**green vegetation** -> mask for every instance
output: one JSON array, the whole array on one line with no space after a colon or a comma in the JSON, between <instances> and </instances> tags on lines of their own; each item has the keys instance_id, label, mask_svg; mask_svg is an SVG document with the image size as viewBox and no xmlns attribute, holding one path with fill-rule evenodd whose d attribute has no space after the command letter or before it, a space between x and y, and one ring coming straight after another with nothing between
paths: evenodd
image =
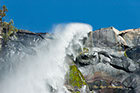
<instances>
[{"instance_id":1,"label":"green vegetation","mask_svg":"<svg viewBox=\"0 0 140 93\"><path fill-rule=\"evenodd\" d=\"M4 13L8 11L8 10L4 4L2 7L2 9L0 9L0 20L2 23L2 18L6 16L6 13Z\"/></svg>"},{"instance_id":2,"label":"green vegetation","mask_svg":"<svg viewBox=\"0 0 140 93\"><path fill-rule=\"evenodd\" d=\"M3 36L4 40L9 40L7 39L11 36L14 36L16 39L15 33L18 32L18 29L13 26L14 24L12 19L9 23L5 22L2 23L3 31ZM5 31L4 32L4 30L5 30Z\"/></svg>"},{"instance_id":3,"label":"green vegetation","mask_svg":"<svg viewBox=\"0 0 140 93\"><path fill-rule=\"evenodd\" d=\"M127 52L124 52L124 56L127 57L128 57L126 53Z\"/></svg>"},{"instance_id":4,"label":"green vegetation","mask_svg":"<svg viewBox=\"0 0 140 93\"><path fill-rule=\"evenodd\" d=\"M75 88L79 90L80 89L84 86L86 85L88 88L88 84L87 84L85 79L83 75L77 67L74 62L72 62L69 67L69 71L66 75L66 83L64 84L71 86L74 90L75 89ZM82 55L82 54L90 52L89 51L89 49L85 47L82 49L82 53L81 51L78 56ZM73 90L71 93L80 93L80 91L77 91Z\"/></svg>"},{"instance_id":5,"label":"green vegetation","mask_svg":"<svg viewBox=\"0 0 140 93\"><path fill-rule=\"evenodd\" d=\"M83 76L76 66L75 65L71 65L73 66L70 66L70 70L69 77L70 77L69 82L72 86L77 86L78 88L82 88L83 85L87 85L86 84L85 80Z\"/></svg>"},{"instance_id":6,"label":"green vegetation","mask_svg":"<svg viewBox=\"0 0 140 93\"><path fill-rule=\"evenodd\" d=\"M0 10L0 27L2 27L2 32L1 33L4 41L6 41L10 38L8 37L14 36L16 39L15 33L19 31L17 30L19 29L15 28L13 20L12 19L9 23L7 22L3 22L3 17L7 16L6 15L6 13L8 10L4 4Z\"/></svg>"},{"instance_id":7,"label":"green vegetation","mask_svg":"<svg viewBox=\"0 0 140 93\"><path fill-rule=\"evenodd\" d=\"M85 53L88 53L89 51L89 49L84 47L82 52L78 54L81 55Z\"/></svg>"},{"instance_id":8,"label":"green vegetation","mask_svg":"<svg viewBox=\"0 0 140 93\"><path fill-rule=\"evenodd\" d=\"M73 63L70 67L70 69L66 76L66 78L67 84L73 87L77 87L79 89L83 87L81 86L87 85L87 84L84 77L80 71L79 71L77 67L74 63L73 61ZM75 92L71 92L74 93L79 93L79 91Z\"/></svg>"}]
</instances>

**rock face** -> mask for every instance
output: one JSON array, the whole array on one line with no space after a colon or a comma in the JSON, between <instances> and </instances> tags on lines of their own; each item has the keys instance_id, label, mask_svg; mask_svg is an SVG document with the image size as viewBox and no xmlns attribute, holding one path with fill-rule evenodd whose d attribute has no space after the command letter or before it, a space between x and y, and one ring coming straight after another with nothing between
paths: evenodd
<instances>
[{"instance_id":1,"label":"rock face","mask_svg":"<svg viewBox=\"0 0 140 93\"><path fill-rule=\"evenodd\" d=\"M72 63L70 67L70 71L66 81L66 87L73 93L82 93L80 89L85 85L88 87L86 93L90 93L89 90L93 93L140 93L140 88L139 90L140 84L140 33L140 29L132 29L123 31L119 31L113 27L108 27L110 28L104 28L88 33L88 37L82 39L82 48L80 47L76 47L79 45L73 45L73 47L77 49L74 51L78 54L76 58L74 58L74 56L68 54L68 57L75 61ZM24 54L33 55L35 55L34 47L40 44L41 41L46 40L51 40L53 39L53 35L45 33L35 33L25 30L19 30L17 34L17 39L15 38L11 38L7 42L7 44L3 46L1 53L0 60L1 63L5 63L5 65L10 65L9 60L16 57L17 55L17 60L19 60L18 57L25 57ZM0 65L0 68L2 68L2 65ZM0 70L3 71L5 70Z\"/></svg>"},{"instance_id":2,"label":"rock face","mask_svg":"<svg viewBox=\"0 0 140 93\"><path fill-rule=\"evenodd\" d=\"M42 34L38 34L34 33L28 31L28 32L24 30L21 31L20 31L16 34L16 38L12 37L10 37L10 38L7 42L6 40L6 44L4 44L1 52L4 53L8 52L9 53L11 51L15 52L15 55L17 53L21 53L30 54L35 53L33 51L33 47L35 47L38 43L39 45L39 42L43 40L42 38L45 33L41 35ZM26 47L26 52L25 50Z\"/></svg>"},{"instance_id":3,"label":"rock face","mask_svg":"<svg viewBox=\"0 0 140 93\"><path fill-rule=\"evenodd\" d=\"M126 42L130 47L139 46L140 46L140 29L131 29L129 30L121 31L119 34L123 37Z\"/></svg>"},{"instance_id":4,"label":"rock face","mask_svg":"<svg viewBox=\"0 0 140 93\"><path fill-rule=\"evenodd\" d=\"M139 84L140 77L138 73L139 73L140 69L140 29L132 29L123 31L119 31L113 27L109 27L111 28L103 28L89 33L87 38L84 39L83 46L88 49L89 49L89 51L78 56L75 62L82 73L86 78L87 82L89 82L91 92L93 90L100 93L139 93L139 89L140 83ZM96 74L97 72L102 73L106 73L106 76L102 75L103 74L99 75ZM106 87L100 87L98 86L105 86ZM96 85L98 85L97 86L93 86ZM111 87L114 86L116 87Z\"/></svg>"},{"instance_id":5,"label":"rock face","mask_svg":"<svg viewBox=\"0 0 140 93\"><path fill-rule=\"evenodd\" d=\"M16 63L17 59L19 62L22 58L23 61L24 58L29 56L29 55L31 56L36 54L36 52L34 48L38 45L42 43L40 42L46 39L49 40L53 39L52 38L52 35L51 35L47 33L34 33L29 31L23 30L19 30L16 34L16 38L14 37L10 37L10 39L5 43L7 44L3 44L3 46L0 52L0 66L2 73L8 70L4 69L6 68L2 68L6 66L9 70L9 72L11 68L12 69L11 67L13 67L11 63L12 63L11 60L13 60L14 62L14 59ZM1 77L3 75L0 75L0 79Z\"/></svg>"}]
</instances>

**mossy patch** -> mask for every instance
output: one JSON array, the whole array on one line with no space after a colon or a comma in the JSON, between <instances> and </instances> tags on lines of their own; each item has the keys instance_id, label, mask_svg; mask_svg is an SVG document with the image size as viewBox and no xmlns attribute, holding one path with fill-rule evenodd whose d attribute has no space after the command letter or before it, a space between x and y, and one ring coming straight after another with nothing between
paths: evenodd
<instances>
[{"instance_id":1,"label":"mossy patch","mask_svg":"<svg viewBox=\"0 0 140 93\"><path fill-rule=\"evenodd\" d=\"M127 52L124 52L124 56L127 57L128 57L126 53Z\"/></svg>"},{"instance_id":2,"label":"mossy patch","mask_svg":"<svg viewBox=\"0 0 140 93\"><path fill-rule=\"evenodd\" d=\"M77 67L74 63L70 66L70 70L68 74L67 72L67 77L66 78L68 85L72 86L73 87L77 87L79 89L83 87L81 86L87 85L84 77L80 71L79 71ZM74 93L80 93L78 92L71 92Z\"/></svg>"},{"instance_id":3,"label":"mossy patch","mask_svg":"<svg viewBox=\"0 0 140 93\"><path fill-rule=\"evenodd\" d=\"M89 49L84 47L82 52L78 54L81 55L85 53L88 53L89 51Z\"/></svg>"}]
</instances>

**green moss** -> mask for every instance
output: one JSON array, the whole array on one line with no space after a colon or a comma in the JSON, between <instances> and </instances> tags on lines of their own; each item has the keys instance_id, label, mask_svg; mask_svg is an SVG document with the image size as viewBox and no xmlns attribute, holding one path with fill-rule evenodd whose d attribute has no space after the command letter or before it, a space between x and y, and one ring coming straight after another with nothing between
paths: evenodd
<instances>
[{"instance_id":1,"label":"green moss","mask_svg":"<svg viewBox=\"0 0 140 93\"><path fill-rule=\"evenodd\" d=\"M76 87L80 89L80 87L81 89L83 85L87 85L85 81L84 77L80 71L78 69L76 65L72 64L70 67L70 71L69 71L67 79L69 79L67 81L69 85L73 86L71 87ZM80 93L78 92L73 92L76 93Z\"/></svg>"},{"instance_id":2,"label":"green moss","mask_svg":"<svg viewBox=\"0 0 140 93\"><path fill-rule=\"evenodd\" d=\"M78 54L81 55L85 53L88 53L89 51L89 49L84 47L82 52Z\"/></svg>"},{"instance_id":3,"label":"green moss","mask_svg":"<svg viewBox=\"0 0 140 93\"><path fill-rule=\"evenodd\" d=\"M124 52L124 56L127 57L128 57L126 53L127 52Z\"/></svg>"}]
</instances>

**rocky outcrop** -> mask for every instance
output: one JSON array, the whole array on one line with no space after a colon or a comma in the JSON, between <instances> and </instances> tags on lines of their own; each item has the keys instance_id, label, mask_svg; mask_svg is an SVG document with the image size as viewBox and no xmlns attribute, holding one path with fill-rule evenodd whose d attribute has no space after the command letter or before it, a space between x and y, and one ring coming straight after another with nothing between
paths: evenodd
<instances>
[{"instance_id":1,"label":"rocky outcrop","mask_svg":"<svg viewBox=\"0 0 140 93\"><path fill-rule=\"evenodd\" d=\"M122 39L123 37L126 42L130 47L139 46L140 44L140 28L138 29L132 29L121 31L120 31L119 35L122 36Z\"/></svg>"},{"instance_id":2,"label":"rocky outcrop","mask_svg":"<svg viewBox=\"0 0 140 93\"><path fill-rule=\"evenodd\" d=\"M41 42L45 40L51 40L53 38L51 34L45 33L34 33L29 31L23 30L18 30L20 31L16 33L16 38L12 36L9 38L5 44L4 43L0 52L0 62L1 66L0 64L1 71L6 72L4 71L8 71L4 68L3 68L6 64L6 66L9 70L14 68L12 63L11 60L13 60L13 64L15 59L15 63L16 62L20 61L29 56L36 55L36 51L35 47L38 47L36 46L41 45ZM0 77L1 79L2 74Z\"/></svg>"},{"instance_id":3,"label":"rocky outcrop","mask_svg":"<svg viewBox=\"0 0 140 93\"><path fill-rule=\"evenodd\" d=\"M83 46L89 50L85 53L78 55L75 62L82 73L86 78L87 81L90 86L90 90L93 91L93 90L100 93L139 93L139 89L140 83L138 83L140 79L139 74L138 74L140 70L140 45L140 29L132 29L123 31L119 31L113 27L108 27L110 28L102 28L98 30L90 32L87 38L84 38L83 42ZM97 71L99 73L106 73L105 76L103 74L97 75ZM101 88L100 86L105 86ZM113 87L111 86L116 86L114 87ZM115 88L115 87L117 87L119 88ZM98 85L96 86L93 85Z\"/></svg>"},{"instance_id":4,"label":"rocky outcrop","mask_svg":"<svg viewBox=\"0 0 140 93\"><path fill-rule=\"evenodd\" d=\"M133 29L121 31L119 31L113 27L108 27L110 28L102 28L98 30L90 32L87 37L83 38L82 43L82 47L81 47L77 44L72 44L73 48L77 55L76 56L67 54L71 61L70 64L69 62L70 66L69 74L66 75L66 81L65 85L70 92L75 93L82 93L84 86L86 86L86 92L89 93L140 93L140 88L139 90L140 82L140 73L139 75L140 67L140 29ZM16 57L17 59L15 60L20 60L17 58L22 58L26 57L28 55L34 55L37 53L34 49L35 46L40 45L41 45L41 41L46 40L53 40L53 37L54 38L52 34L44 33L35 33L25 30L19 30L16 34L17 38L11 37L3 47L1 53L0 59L1 63L3 62L7 67L9 63L10 66L9 60ZM0 65L0 68L2 68L2 65ZM26 56L22 55L27 54Z\"/></svg>"},{"instance_id":5,"label":"rocky outcrop","mask_svg":"<svg viewBox=\"0 0 140 93\"><path fill-rule=\"evenodd\" d=\"M49 36L47 37L47 33L40 33L42 34L38 33L34 33L26 30L19 30L16 34L16 38L12 36L8 38L10 39L8 41L7 39L5 46L4 44L1 52L6 52L8 49L8 53L10 49L10 51L19 52L17 51L21 52L21 51L26 53L24 54L28 54L34 53L35 52L29 50L32 50L32 48L39 44L40 42L41 41L45 39L46 38L49 38ZM26 52L24 51L27 50ZM29 52L29 51L31 52L29 53ZM24 49L25 48L27 49Z\"/></svg>"}]
</instances>

